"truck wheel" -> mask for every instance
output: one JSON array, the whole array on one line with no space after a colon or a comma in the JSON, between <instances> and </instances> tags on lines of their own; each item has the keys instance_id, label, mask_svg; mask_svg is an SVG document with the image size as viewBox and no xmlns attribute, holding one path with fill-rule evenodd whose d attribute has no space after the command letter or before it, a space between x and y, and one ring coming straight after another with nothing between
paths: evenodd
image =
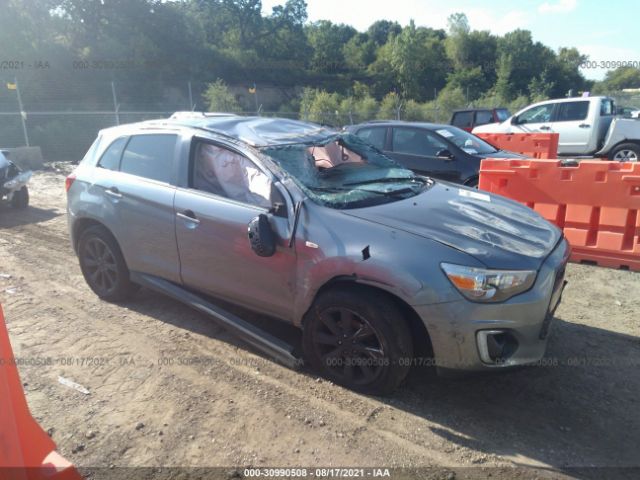
<instances>
[{"instance_id":1,"label":"truck wheel","mask_svg":"<svg viewBox=\"0 0 640 480\"><path fill-rule=\"evenodd\" d=\"M611 152L610 157L611 160L622 162L637 162L640 158L640 145L633 143L625 143L618 146Z\"/></svg>"},{"instance_id":2,"label":"truck wheel","mask_svg":"<svg viewBox=\"0 0 640 480\"><path fill-rule=\"evenodd\" d=\"M82 233L78 245L78 253L80 266L84 277L89 286L101 299L112 302L119 302L125 300L137 291L138 287L130 281L129 271L115 239L105 227L97 225L88 228Z\"/></svg>"},{"instance_id":3,"label":"truck wheel","mask_svg":"<svg viewBox=\"0 0 640 480\"><path fill-rule=\"evenodd\" d=\"M408 326L401 312L390 299L363 289L351 288L347 290L331 290L322 294L316 299L305 320L303 336L304 356L314 369L330 380L353 390L368 394L382 395L390 393L403 381L409 371L413 356L413 348Z\"/></svg>"},{"instance_id":4,"label":"truck wheel","mask_svg":"<svg viewBox=\"0 0 640 480\"><path fill-rule=\"evenodd\" d=\"M11 202L12 207L18 209L24 209L28 207L29 201L29 193L27 187L23 186L19 191L14 192Z\"/></svg>"}]
</instances>

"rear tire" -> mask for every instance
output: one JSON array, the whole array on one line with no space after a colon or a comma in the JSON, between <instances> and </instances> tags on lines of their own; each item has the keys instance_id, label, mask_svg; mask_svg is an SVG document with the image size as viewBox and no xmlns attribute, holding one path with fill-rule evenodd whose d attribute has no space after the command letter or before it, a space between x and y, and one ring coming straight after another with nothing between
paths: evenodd
<instances>
[{"instance_id":1,"label":"rear tire","mask_svg":"<svg viewBox=\"0 0 640 480\"><path fill-rule=\"evenodd\" d=\"M23 186L22 188L14 193L11 200L11 204L13 208L18 209L24 209L28 207L29 203L29 193L27 187Z\"/></svg>"},{"instance_id":2,"label":"rear tire","mask_svg":"<svg viewBox=\"0 0 640 480\"><path fill-rule=\"evenodd\" d=\"M81 234L78 245L78 254L81 270L88 285L101 299L111 302L120 302L129 298L137 291L138 287L130 281L130 274L115 238L104 226L96 225L88 228Z\"/></svg>"},{"instance_id":3,"label":"rear tire","mask_svg":"<svg viewBox=\"0 0 640 480\"><path fill-rule=\"evenodd\" d=\"M413 346L408 326L400 310L390 298L355 286L344 286L345 290L334 289L323 293L316 299L304 322L303 342L305 358L314 369L330 380L358 392L377 395L389 394L403 381L409 372L413 357Z\"/></svg>"},{"instance_id":4,"label":"rear tire","mask_svg":"<svg viewBox=\"0 0 640 480\"><path fill-rule=\"evenodd\" d=\"M609 156L611 160L622 162L638 162L640 158L640 145L633 143L625 143L618 146L613 150L611 152Z\"/></svg>"}]
</instances>

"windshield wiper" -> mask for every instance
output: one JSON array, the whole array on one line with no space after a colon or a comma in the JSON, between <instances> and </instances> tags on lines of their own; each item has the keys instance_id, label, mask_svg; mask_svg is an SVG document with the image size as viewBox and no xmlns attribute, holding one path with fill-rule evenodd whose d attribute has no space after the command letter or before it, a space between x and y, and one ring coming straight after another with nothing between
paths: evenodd
<instances>
[{"instance_id":1,"label":"windshield wiper","mask_svg":"<svg viewBox=\"0 0 640 480\"><path fill-rule=\"evenodd\" d=\"M345 183L342 185L349 186L362 185L366 184L377 183L393 183L410 181L411 182L419 182L424 183L424 180L419 177L390 177L386 178L366 180L355 182Z\"/></svg>"},{"instance_id":2,"label":"windshield wiper","mask_svg":"<svg viewBox=\"0 0 640 480\"><path fill-rule=\"evenodd\" d=\"M358 188L327 187L314 187L308 186L307 188L314 191L330 193L338 193L356 191L371 193L380 195L385 196L391 196L402 195L408 193L415 193L413 189L408 187L395 190L382 191L378 190L373 190ZM347 185L357 185L355 184L344 184Z\"/></svg>"}]
</instances>

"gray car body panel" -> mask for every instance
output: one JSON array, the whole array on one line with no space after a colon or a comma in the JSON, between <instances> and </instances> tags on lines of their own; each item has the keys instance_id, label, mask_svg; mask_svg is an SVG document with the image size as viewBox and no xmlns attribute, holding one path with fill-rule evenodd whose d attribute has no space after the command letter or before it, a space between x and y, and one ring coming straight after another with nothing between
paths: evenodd
<instances>
[{"instance_id":1,"label":"gray car body panel","mask_svg":"<svg viewBox=\"0 0 640 480\"><path fill-rule=\"evenodd\" d=\"M536 339L549 305L555 273L569 249L559 230L529 209L505 198L438 181L417 196L371 207L339 210L320 205L307 198L296 182L260 151L242 140L239 132L248 135L237 118L232 129L224 135L204 127L201 120L144 122L101 131L99 144L75 171L76 179L68 193L69 226L75 247L77 243L76 225L85 218L102 223L115 235L131 271L154 275L300 326L320 289L338 279L372 286L391 294L413 308L427 327L438 363L466 370L483 369L474 340L477 330L501 325L518 333L525 345L514 360L514 364L537 360L543 355L545 341ZM268 215L279 241L275 255L265 258L254 255L247 240L247 224L253 217L268 210L188 188L190 145L194 136L242 152L270 177L286 203L284 216ZM96 167L99 157L116 137L152 132L176 133L181 137L176 148L171 186ZM441 262L484 268L537 270L536 284L528 291L501 303L485 304L467 301L452 285L441 270ZM268 144L285 144L293 137L313 140L316 135L335 135L333 131L304 123L293 136L280 135L290 123L285 123L270 137L261 131ZM288 243L293 228L294 204L301 203L298 228L291 248ZM188 209L196 212L200 222L196 227L175 214ZM116 200L106 197L105 190L116 184L124 197ZM231 119L215 119L216 128Z\"/></svg>"}]
</instances>

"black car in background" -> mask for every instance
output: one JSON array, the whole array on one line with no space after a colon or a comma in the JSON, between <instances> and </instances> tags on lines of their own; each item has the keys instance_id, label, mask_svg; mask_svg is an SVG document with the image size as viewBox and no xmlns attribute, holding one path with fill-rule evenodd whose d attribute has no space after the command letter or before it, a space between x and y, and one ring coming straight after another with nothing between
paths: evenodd
<instances>
[{"instance_id":1,"label":"black car in background","mask_svg":"<svg viewBox=\"0 0 640 480\"><path fill-rule=\"evenodd\" d=\"M477 186L479 173L480 163L483 158L525 158L521 155L497 149L481 139L459 128L449 125L413 122L391 121L375 121L346 127L346 130L357 135L406 167L419 174L470 186Z\"/></svg>"}]
</instances>

